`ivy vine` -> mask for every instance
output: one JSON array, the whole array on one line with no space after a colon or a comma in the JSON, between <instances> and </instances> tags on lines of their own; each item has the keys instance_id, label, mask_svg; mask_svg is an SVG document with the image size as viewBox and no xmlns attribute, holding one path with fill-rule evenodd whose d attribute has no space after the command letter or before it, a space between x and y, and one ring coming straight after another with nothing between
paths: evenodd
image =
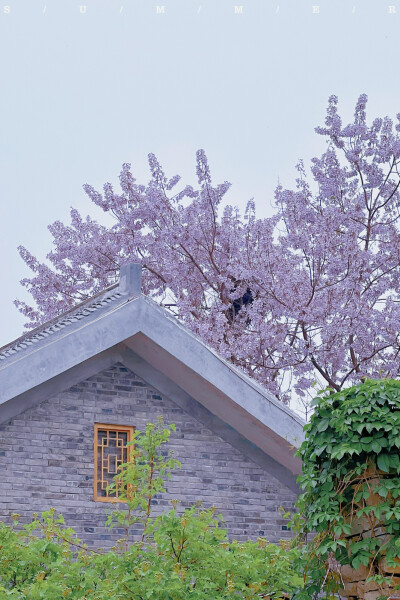
<instances>
[{"instance_id":1,"label":"ivy vine","mask_svg":"<svg viewBox=\"0 0 400 600\"><path fill-rule=\"evenodd\" d=\"M396 590L399 579L393 575L400 563L400 382L392 379L367 381L336 393L325 389L313 401L315 411L305 429L305 440L297 453L303 463L303 471L298 481L303 491L297 502L298 512L294 520L301 538L311 538L306 546L305 588L296 598L309 600L324 589L325 597L329 597L343 586L341 570L345 564L356 570L361 566L368 567L367 582L374 581L384 590L389 586Z\"/></svg>"}]
</instances>

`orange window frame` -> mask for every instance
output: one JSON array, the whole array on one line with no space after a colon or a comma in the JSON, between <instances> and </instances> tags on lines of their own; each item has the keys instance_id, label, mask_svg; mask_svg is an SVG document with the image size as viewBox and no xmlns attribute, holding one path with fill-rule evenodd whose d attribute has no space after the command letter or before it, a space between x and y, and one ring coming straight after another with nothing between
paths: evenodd
<instances>
[{"instance_id":1,"label":"orange window frame","mask_svg":"<svg viewBox=\"0 0 400 600\"><path fill-rule=\"evenodd\" d=\"M118 498L118 490L114 496L102 496L98 494L98 484L104 482L103 478L99 479L99 471L98 467L99 453L99 445L98 443L99 431L110 431L118 433L127 433L127 443L132 442L135 428L132 426L98 423L94 423L94 501L105 502L124 502ZM101 460L101 469L102 471L103 458ZM128 452L128 461L129 459L129 450Z\"/></svg>"}]
</instances>

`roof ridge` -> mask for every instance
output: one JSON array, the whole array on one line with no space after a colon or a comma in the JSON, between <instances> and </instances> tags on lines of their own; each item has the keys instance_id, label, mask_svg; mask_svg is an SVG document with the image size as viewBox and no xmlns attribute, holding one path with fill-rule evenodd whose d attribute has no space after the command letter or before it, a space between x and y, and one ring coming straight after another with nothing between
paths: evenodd
<instances>
[{"instance_id":1,"label":"roof ridge","mask_svg":"<svg viewBox=\"0 0 400 600\"><path fill-rule=\"evenodd\" d=\"M67 320L80 313L81 310L88 310L91 312L89 307L99 301L101 297L106 296L111 291L119 286L119 283L117 282L100 291L72 307L66 311L62 312L58 315L36 327L27 331L17 338L0 348L0 359L8 352L14 348L22 344L26 344L30 345L30 339L35 338L35 336L43 335L47 336L46 331L51 329L53 327L64 327L63 321Z\"/></svg>"},{"instance_id":2,"label":"roof ridge","mask_svg":"<svg viewBox=\"0 0 400 600\"><path fill-rule=\"evenodd\" d=\"M297 420L300 424L304 425L305 421L301 416L288 406L284 404L266 387L247 373L243 367L234 364L224 357L198 334L193 331L175 315L162 305L159 304L150 297L144 295L143 299L150 304L153 304L164 316L164 317L173 321L184 330L188 334L195 338L199 343L214 355L231 370L234 372L249 385L270 401L289 415Z\"/></svg>"}]
</instances>

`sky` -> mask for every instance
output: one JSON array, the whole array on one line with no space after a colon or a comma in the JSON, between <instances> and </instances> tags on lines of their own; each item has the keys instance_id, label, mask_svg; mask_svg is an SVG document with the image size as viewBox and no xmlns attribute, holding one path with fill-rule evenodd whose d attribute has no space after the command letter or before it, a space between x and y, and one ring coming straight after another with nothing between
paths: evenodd
<instances>
[{"instance_id":1,"label":"sky","mask_svg":"<svg viewBox=\"0 0 400 600\"><path fill-rule=\"evenodd\" d=\"M15 298L30 300L18 281L30 274L16 248L22 244L42 261L51 249L51 238L46 226L56 220L67 221L71 205L102 220L102 215L94 210L81 185L88 183L100 190L106 181L116 184L123 162L130 162L139 184L150 180L147 155L153 151L169 175L181 174L183 184L196 185L195 151L203 147L209 159L213 183L232 182L226 201L243 209L250 198L254 198L260 216L272 215L274 190L279 180L285 188L293 187L299 158L309 167L310 159L323 153L326 141L313 130L323 123L329 95L336 94L344 121L350 121L358 95L367 92L369 118L400 113L400 83L396 65L400 42L400 2L379 0L78 0L0 0L0 197L1 237L0 347L21 335L25 319L12 304Z\"/></svg>"}]
</instances>

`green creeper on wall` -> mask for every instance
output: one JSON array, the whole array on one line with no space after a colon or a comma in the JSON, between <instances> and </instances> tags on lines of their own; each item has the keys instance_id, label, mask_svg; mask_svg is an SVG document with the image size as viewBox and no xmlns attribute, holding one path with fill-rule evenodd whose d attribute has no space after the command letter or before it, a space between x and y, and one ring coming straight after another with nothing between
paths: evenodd
<instances>
[{"instance_id":1,"label":"green creeper on wall","mask_svg":"<svg viewBox=\"0 0 400 600\"><path fill-rule=\"evenodd\" d=\"M298 501L299 512L295 519L299 534L305 539L312 534L313 538L306 547L305 589L295 598L311 600L322 589L327 599L339 593L342 598L372 600L400 597L400 381L389 379L367 381L336 393L325 389L314 401L315 411L309 424L305 426L306 438L298 452L303 462L303 473L299 479L303 492Z\"/></svg>"}]
</instances>

